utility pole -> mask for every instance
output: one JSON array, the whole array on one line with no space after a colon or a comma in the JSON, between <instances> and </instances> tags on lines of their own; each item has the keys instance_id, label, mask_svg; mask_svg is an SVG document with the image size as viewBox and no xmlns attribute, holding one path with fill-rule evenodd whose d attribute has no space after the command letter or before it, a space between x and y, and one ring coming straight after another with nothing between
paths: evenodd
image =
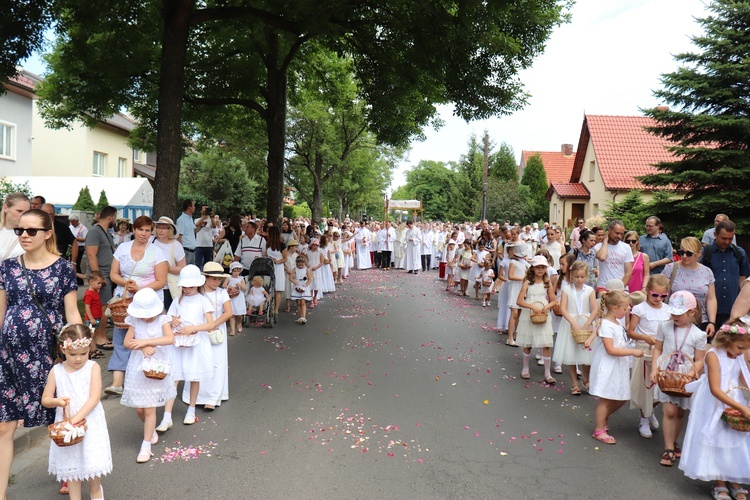
<instances>
[{"instance_id":1,"label":"utility pole","mask_svg":"<svg viewBox=\"0 0 750 500\"><path fill-rule=\"evenodd\" d=\"M488 167L489 145L489 135L487 131L485 131L484 140L484 148L483 171L482 200L481 220L486 219L486 204L488 189Z\"/></svg>"}]
</instances>

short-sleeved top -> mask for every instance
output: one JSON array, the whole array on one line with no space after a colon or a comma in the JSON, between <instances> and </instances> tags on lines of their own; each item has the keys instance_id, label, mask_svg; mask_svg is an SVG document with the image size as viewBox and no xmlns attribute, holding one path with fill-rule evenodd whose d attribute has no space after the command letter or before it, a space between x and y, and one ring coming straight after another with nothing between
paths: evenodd
<instances>
[{"instance_id":1,"label":"short-sleeved top","mask_svg":"<svg viewBox=\"0 0 750 500\"><path fill-rule=\"evenodd\" d=\"M710 245L712 251L711 258L711 266L715 279L716 294L718 307L716 311L720 314L730 314L733 305L739 293L739 280L740 276L750 277L750 268L746 254L743 248L739 247L728 247L723 251L719 249L715 242ZM735 254L735 248L739 255L739 260Z\"/></svg>"},{"instance_id":2,"label":"short-sleeved top","mask_svg":"<svg viewBox=\"0 0 750 500\"><path fill-rule=\"evenodd\" d=\"M196 247L213 247L213 242L214 230L211 219L209 217L206 221L206 223L203 227L199 227L199 221L201 220L200 218L195 220L195 226L198 230L195 236Z\"/></svg>"},{"instance_id":3,"label":"short-sleeved top","mask_svg":"<svg viewBox=\"0 0 750 500\"><path fill-rule=\"evenodd\" d=\"M633 315L638 316L639 320L636 330L637 333L650 336L655 337L660 324L668 321L672 318L668 307L664 305L658 309L653 307L646 301L636 305L632 310Z\"/></svg>"},{"instance_id":4,"label":"short-sleeved top","mask_svg":"<svg viewBox=\"0 0 750 500\"><path fill-rule=\"evenodd\" d=\"M13 258L25 253L25 252L20 243L18 238L12 229L3 228L0 229L0 262L7 259Z\"/></svg>"},{"instance_id":5,"label":"short-sleeved top","mask_svg":"<svg viewBox=\"0 0 750 500\"><path fill-rule=\"evenodd\" d=\"M606 320L602 320L598 335L601 338L611 338L613 341L614 348L626 348L629 342L625 329L621 324Z\"/></svg>"},{"instance_id":6,"label":"short-sleeved top","mask_svg":"<svg viewBox=\"0 0 750 500\"><path fill-rule=\"evenodd\" d=\"M111 266L115 249L115 245L112 236L97 223L88 233L86 237L86 247L97 247L97 259L99 271L108 279L111 270Z\"/></svg>"},{"instance_id":7,"label":"short-sleeved top","mask_svg":"<svg viewBox=\"0 0 750 500\"><path fill-rule=\"evenodd\" d=\"M93 318L89 318L87 313L85 319L89 320L96 319L100 319L102 316L102 306L100 297L98 292L96 292L90 289L87 289L84 296L83 300L85 304L90 306Z\"/></svg>"},{"instance_id":8,"label":"short-sleeved top","mask_svg":"<svg viewBox=\"0 0 750 500\"><path fill-rule=\"evenodd\" d=\"M190 250L194 250L196 246L195 229L195 224L191 216L183 212L177 219L176 224L179 233L182 237L182 244L185 249Z\"/></svg>"},{"instance_id":9,"label":"short-sleeved top","mask_svg":"<svg viewBox=\"0 0 750 500\"><path fill-rule=\"evenodd\" d=\"M715 283L714 275L711 269L705 266L701 265L696 269L690 270L680 265L676 267L674 281L671 288L671 293L678 291L687 291L693 294L701 306L702 310L702 322L708 322L707 307L707 301L708 289L710 285ZM664 267L662 274L671 279L672 274L675 264L671 263Z\"/></svg>"},{"instance_id":10,"label":"short-sleeved top","mask_svg":"<svg viewBox=\"0 0 750 500\"><path fill-rule=\"evenodd\" d=\"M133 244L133 240L120 245L115 252L114 258L118 260L120 267L120 276L127 280L134 280L139 287L143 287L155 281L155 266L160 263L167 261L167 258L158 246L151 244L147 245L144 255L137 263L131 258L131 251ZM118 285L115 291L115 295L122 295L124 291L124 287ZM157 294L162 301L163 299L163 290L157 290Z\"/></svg>"},{"instance_id":11,"label":"short-sleeved top","mask_svg":"<svg viewBox=\"0 0 750 500\"><path fill-rule=\"evenodd\" d=\"M662 352L668 355L674 352L680 347L686 334L686 329L682 328L677 328L675 333L674 324L671 320L660 325L656 335L656 340L664 342ZM691 324L688 328L687 333L687 338L682 346L682 352L687 355L693 360L695 357L695 350L700 350L705 351L707 344L707 335L696 326ZM675 344L675 335L677 338Z\"/></svg>"},{"instance_id":12,"label":"short-sleeved top","mask_svg":"<svg viewBox=\"0 0 750 500\"><path fill-rule=\"evenodd\" d=\"M597 286L604 287L607 281L611 279L617 279L622 280L625 274L625 263L632 263L634 259L632 252L628 245L621 241L614 245L608 244L608 255L606 260L599 263L599 276ZM592 249L596 253L599 251L603 244L599 243Z\"/></svg>"},{"instance_id":13,"label":"short-sleeved top","mask_svg":"<svg viewBox=\"0 0 750 500\"><path fill-rule=\"evenodd\" d=\"M668 259L671 261L673 256L672 246L668 237L661 232L656 238L646 234L639 237L641 247L640 251L648 255L651 263L655 262L659 260ZM657 274L662 272L665 266L658 266L651 269L651 274Z\"/></svg>"},{"instance_id":14,"label":"short-sleeved top","mask_svg":"<svg viewBox=\"0 0 750 500\"><path fill-rule=\"evenodd\" d=\"M240 261L245 269L249 269L251 264L255 259L266 255L266 242L264 238L257 234L256 233L252 239L246 236L242 237L238 246L234 253L235 257L239 257Z\"/></svg>"},{"instance_id":15,"label":"short-sleeved top","mask_svg":"<svg viewBox=\"0 0 750 500\"><path fill-rule=\"evenodd\" d=\"M82 238L85 240L88 232L88 228L79 222L79 224L77 227L70 224L69 229L75 238ZM84 247L86 243L78 241L79 247Z\"/></svg>"}]
</instances>

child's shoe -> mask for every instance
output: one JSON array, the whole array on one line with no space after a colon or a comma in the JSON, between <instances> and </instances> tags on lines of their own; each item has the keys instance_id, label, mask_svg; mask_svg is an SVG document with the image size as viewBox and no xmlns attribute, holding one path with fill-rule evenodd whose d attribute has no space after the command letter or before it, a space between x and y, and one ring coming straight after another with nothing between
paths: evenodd
<instances>
[{"instance_id":1,"label":"child's shoe","mask_svg":"<svg viewBox=\"0 0 750 500\"><path fill-rule=\"evenodd\" d=\"M641 418L639 426L639 432L642 437L649 439L653 437L653 435L650 427L648 418Z\"/></svg>"}]
</instances>

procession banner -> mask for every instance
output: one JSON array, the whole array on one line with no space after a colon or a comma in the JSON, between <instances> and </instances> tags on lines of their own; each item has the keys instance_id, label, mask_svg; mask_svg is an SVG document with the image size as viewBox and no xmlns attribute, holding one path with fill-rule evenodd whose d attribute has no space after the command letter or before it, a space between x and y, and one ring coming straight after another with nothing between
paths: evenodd
<instances>
[{"instance_id":1,"label":"procession banner","mask_svg":"<svg viewBox=\"0 0 750 500\"><path fill-rule=\"evenodd\" d=\"M388 200L388 204L387 208L390 210L422 210L422 205L420 200Z\"/></svg>"}]
</instances>

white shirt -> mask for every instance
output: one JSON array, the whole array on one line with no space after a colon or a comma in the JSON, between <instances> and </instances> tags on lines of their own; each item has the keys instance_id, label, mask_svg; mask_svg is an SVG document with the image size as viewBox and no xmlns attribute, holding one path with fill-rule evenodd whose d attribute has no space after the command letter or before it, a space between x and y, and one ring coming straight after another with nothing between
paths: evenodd
<instances>
[{"instance_id":1,"label":"white shirt","mask_svg":"<svg viewBox=\"0 0 750 500\"><path fill-rule=\"evenodd\" d=\"M73 226L71 223L69 226L71 233L77 238L82 238L85 240L88 230L84 225L79 222L78 226ZM84 247L85 245L85 241L77 241L79 248Z\"/></svg>"},{"instance_id":2,"label":"white shirt","mask_svg":"<svg viewBox=\"0 0 750 500\"><path fill-rule=\"evenodd\" d=\"M621 280L625 274L625 264L634 261L632 251L628 245L621 241L614 245L608 243L608 254L606 260L599 263L599 276L597 286L602 287L611 279L617 279ZM600 242L593 249L594 252L598 252L602 245Z\"/></svg>"},{"instance_id":3,"label":"white shirt","mask_svg":"<svg viewBox=\"0 0 750 500\"><path fill-rule=\"evenodd\" d=\"M213 247L213 227L210 219L205 220L206 224L202 227L199 228L199 223L201 219L200 218L195 220L195 227L199 229L196 235L196 247Z\"/></svg>"},{"instance_id":4,"label":"white shirt","mask_svg":"<svg viewBox=\"0 0 750 500\"><path fill-rule=\"evenodd\" d=\"M0 262L7 259L19 256L25 253L25 251L20 244L19 240L12 229L8 229L3 227L0 231Z\"/></svg>"}]
</instances>

